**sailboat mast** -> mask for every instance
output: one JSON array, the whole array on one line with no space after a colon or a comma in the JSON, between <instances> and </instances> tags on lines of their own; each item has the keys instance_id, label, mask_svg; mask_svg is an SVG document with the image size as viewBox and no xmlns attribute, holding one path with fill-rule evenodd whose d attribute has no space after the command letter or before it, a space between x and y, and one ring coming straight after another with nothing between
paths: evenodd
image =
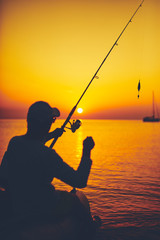
<instances>
[{"instance_id":1,"label":"sailboat mast","mask_svg":"<svg viewBox=\"0 0 160 240\"><path fill-rule=\"evenodd\" d=\"M153 108L153 119L155 117L155 113L154 102L154 92L152 92L152 96Z\"/></svg>"}]
</instances>

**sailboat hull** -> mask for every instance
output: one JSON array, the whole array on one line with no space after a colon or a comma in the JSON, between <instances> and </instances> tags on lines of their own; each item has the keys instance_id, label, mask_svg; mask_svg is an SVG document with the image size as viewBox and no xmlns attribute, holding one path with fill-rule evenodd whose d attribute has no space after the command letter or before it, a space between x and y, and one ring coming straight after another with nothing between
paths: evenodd
<instances>
[{"instance_id":1,"label":"sailboat hull","mask_svg":"<svg viewBox=\"0 0 160 240\"><path fill-rule=\"evenodd\" d=\"M149 117L145 117L143 118L143 122L159 122L160 120L159 118L156 118L153 116Z\"/></svg>"}]
</instances>

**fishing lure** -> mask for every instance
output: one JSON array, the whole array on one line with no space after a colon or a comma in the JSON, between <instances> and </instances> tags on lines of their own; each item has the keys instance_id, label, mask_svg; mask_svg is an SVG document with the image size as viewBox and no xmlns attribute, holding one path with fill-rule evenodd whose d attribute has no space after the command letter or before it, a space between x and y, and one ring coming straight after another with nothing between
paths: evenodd
<instances>
[{"instance_id":1,"label":"fishing lure","mask_svg":"<svg viewBox=\"0 0 160 240\"><path fill-rule=\"evenodd\" d=\"M139 99L139 93L141 86L140 80L139 79L138 88L137 86L138 92L138 96L137 96Z\"/></svg>"}]
</instances>

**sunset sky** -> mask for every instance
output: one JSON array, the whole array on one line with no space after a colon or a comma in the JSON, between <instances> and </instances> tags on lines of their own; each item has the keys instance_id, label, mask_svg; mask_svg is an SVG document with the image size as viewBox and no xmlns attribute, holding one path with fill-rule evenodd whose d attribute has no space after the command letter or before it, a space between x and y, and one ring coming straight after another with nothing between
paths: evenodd
<instances>
[{"instance_id":1,"label":"sunset sky","mask_svg":"<svg viewBox=\"0 0 160 240\"><path fill-rule=\"evenodd\" d=\"M140 0L45 0L1 0L0 29L0 118L13 118L26 117L27 109L33 102L41 100L49 102L51 106L60 108L62 118L66 117L77 101L122 30L134 12L141 2ZM147 115L152 115L152 91L154 91L155 99L160 113L160 0L144 0L143 5L133 19L120 39L117 45L113 50L98 74L99 79L94 79L79 105L83 110L82 114L75 113L74 117L87 118L126 119L140 119ZM141 80L141 87L139 100L137 97L138 94L137 87L139 79Z\"/></svg>"}]
</instances>

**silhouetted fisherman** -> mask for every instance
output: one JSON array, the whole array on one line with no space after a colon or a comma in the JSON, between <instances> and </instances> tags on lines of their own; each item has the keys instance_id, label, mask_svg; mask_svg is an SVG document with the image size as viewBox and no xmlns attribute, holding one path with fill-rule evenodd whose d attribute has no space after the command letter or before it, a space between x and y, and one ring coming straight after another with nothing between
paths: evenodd
<instances>
[{"instance_id":1,"label":"silhouetted fisherman","mask_svg":"<svg viewBox=\"0 0 160 240\"><path fill-rule=\"evenodd\" d=\"M86 214L78 199L75 194L64 191L56 191L54 187L51 183L55 177L71 186L77 188L82 188L86 187L92 162L90 158L90 153L94 146L94 142L92 137L87 137L83 142L83 151L81 160L77 170L75 170L62 160L62 159L56 152L56 151L44 145L47 140L62 135L63 131L58 127L54 132L49 133L52 124L60 114L59 110L56 108L51 108L49 104L42 101L33 103L28 111L27 120L27 132L25 135L13 137L10 141L6 152L5 153L1 164L0 171L1 176L7 184L7 188L10 194L13 209L13 213L17 216L32 214L49 213L58 218L72 214L76 215L82 219L85 216L90 221L91 217Z\"/></svg>"}]
</instances>

